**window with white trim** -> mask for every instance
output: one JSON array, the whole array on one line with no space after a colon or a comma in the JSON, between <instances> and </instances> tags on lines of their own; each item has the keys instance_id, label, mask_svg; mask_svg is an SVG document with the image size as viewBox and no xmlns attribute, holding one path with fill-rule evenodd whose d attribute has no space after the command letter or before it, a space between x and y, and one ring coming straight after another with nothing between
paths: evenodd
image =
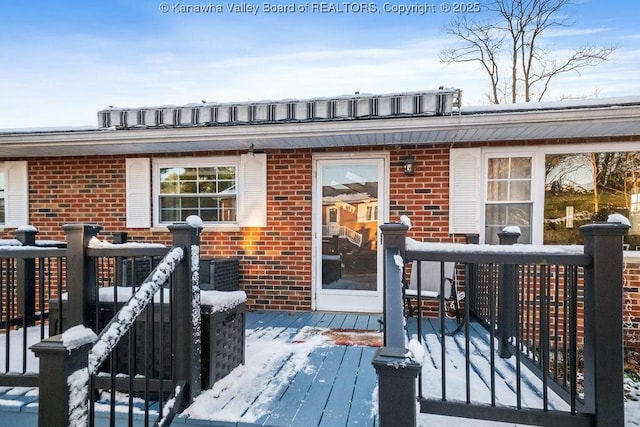
<instances>
[{"instance_id":1,"label":"window with white trim","mask_svg":"<svg viewBox=\"0 0 640 427\"><path fill-rule=\"evenodd\" d=\"M153 159L147 158L128 158L126 163L127 211L127 228L164 227L172 223L184 221L190 215L197 215L203 220L205 227L266 227L266 208L267 156L263 153L251 153L237 156L183 157Z\"/></svg>"},{"instance_id":2,"label":"window with white trim","mask_svg":"<svg viewBox=\"0 0 640 427\"><path fill-rule=\"evenodd\" d=\"M191 215L197 215L206 223L235 223L237 219L237 164L212 164L195 166L171 165L159 167L159 189L157 198L159 205L159 224L166 224L181 221Z\"/></svg>"},{"instance_id":3,"label":"window with white trim","mask_svg":"<svg viewBox=\"0 0 640 427\"><path fill-rule=\"evenodd\" d=\"M482 243L498 244L497 233L507 226L518 226L521 231L520 243L531 243L533 239L532 225L535 224L534 184L535 157L533 153L529 154L505 151L493 151L478 147L453 149L450 153L450 198L449 233L454 234L478 234Z\"/></svg>"},{"instance_id":4,"label":"window with white trim","mask_svg":"<svg viewBox=\"0 0 640 427\"><path fill-rule=\"evenodd\" d=\"M489 157L487 161L485 214L485 243L492 244L499 244L497 233L507 226L519 226L521 233L519 243L531 243L532 197L531 193L532 185L532 157Z\"/></svg>"}]
</instances>

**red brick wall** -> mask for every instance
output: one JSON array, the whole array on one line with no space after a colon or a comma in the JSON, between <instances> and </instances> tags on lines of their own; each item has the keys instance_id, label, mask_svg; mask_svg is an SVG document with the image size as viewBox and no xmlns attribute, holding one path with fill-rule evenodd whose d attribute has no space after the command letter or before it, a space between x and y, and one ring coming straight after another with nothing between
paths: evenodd
<instances>
[{"instance_id":1,"label":"red brick wall","mask_svg":"<svg viewBox=\"0 0 640 427\"><path fill-rule=\"evenodd\" d=\"M312 149L274 150L268 152L268 182L267 197L268 225L264 228L245 228L237 232L203 232L202 257L236 257L241 259L241 287L248 293L248 304L251 309L306 310L311 309L312 279L312 237L311 233L312 195ZM121 156L88 157L35 158L29 159L30 222L39 229L38 238L64 240L61 225L72 222L95 222L103 226L102 238L110 240L110 232L127 231L130 239L170 243L170 233L126 228L125 158ZM411 238L439 241L463 241L463 236L448 235L449 161L449 143L430 146L407 145L383 147L336 148L331 150L344 152L386 150L390 156L389 195L390 221L397 221L402 214L410 215L413 224ZM627 268L625 330L629 342L637 343L640 339L638 320L640 316L640 267L628 264ZM412 177L405 176L402 169L403 159L409 155L415 158L416 174ZM226 155L238 153L188 153L181 156ZM0 238L14 238L13 230L0 231Z\"/></svg>"}]
</instances>

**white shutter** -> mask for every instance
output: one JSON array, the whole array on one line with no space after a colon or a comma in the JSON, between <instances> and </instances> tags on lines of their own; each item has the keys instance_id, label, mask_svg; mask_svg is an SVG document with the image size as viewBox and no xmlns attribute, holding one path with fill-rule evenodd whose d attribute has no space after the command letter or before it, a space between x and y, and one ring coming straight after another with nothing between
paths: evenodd
<instances>
[{"instance_id":1,"label":"white shutter","mask_svg":"<svg viewBox=\"0 0 640 427\"><path fill-rule=\"evenodd\" d=\"M241 156L240 167L240 178L239 183L240 187L239 202L239 225L243 227L265 227L267 224L267 170L267 156L263 153L257 153L255 154L247 154Z\"/></svg>"},{"instance_id":2,"label":"white shutter","mask_svg":"<svg viewBox=\"0 0 640 427\"><path fill-rule=\"evenodd\" d=\"M128 228L149 228L151 224L151 206L150 199L151 186L150 181L151 177L150 172L150 158L128 158L126 161L126 218Z\"/></svg>"},{"instance_id":3,"label":"white shutter","mask_svg":"<svg viewBox=\"0 0 640 427\"><path fill-rule=\"evenodd\" d=\"M6 161L4 164L6 185L5 198L5 226L10 227L18 227L29 224L28 185L28 172L27 161Z\"/></svg>"},{"instance_id":4,"label":"white shutter","mask_svg":"<svg viewBox=\"0 0 640 427\"><path fill-rule=\"evenodd\" d=\"M450 186L449 213L449 234L480 234L480 225L481 211L483 204L482 196L481 157L481 148L476 148L450 149L450 171L449 182Z\"/></svg>"}]
</instances>

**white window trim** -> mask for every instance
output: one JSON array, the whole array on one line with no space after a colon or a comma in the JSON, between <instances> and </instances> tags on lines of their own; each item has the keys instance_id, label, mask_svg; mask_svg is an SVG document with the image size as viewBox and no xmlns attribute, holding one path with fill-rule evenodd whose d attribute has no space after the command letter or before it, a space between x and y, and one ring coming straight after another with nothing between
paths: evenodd
<instances>
[{"instance_id":1,"label":"white window trim","mask_svg":"<svg viewBox=\"0 0 640 427\"><path fill-rule=\"evenodd\" d=\"M536 158L541 156L535 151L531 151L530 147L526 148L530 151L502 151L505 147L501 147L502 150L496 151L487 149L482 151L482 163L481 167L482 173L481 178L482 186L482 198L479 213L481 227L480 228L480 242L486 242L486 206L488 203L488 163L490 158L505 158L526 157L531 158L531 186L530 201L532 205L531 230L531 234L532 244L538 244L542 244L543 227L542 226L544 218L544 184L542 187L542 199L539 198L538 191L538 184L536 180L539 171ZM542 176L544 180L544 155L542 157ZM536 236L540 228L540 242L536 243ZM538 212L537 205L543 206L541 212ZM541 214L540 221L538 223L538 215ZM542 200L542 203L536 203L537 200Z\"/></svg>"},{"instance_id":2,"label":"white window trim","mask_svg":"<svg viewBox=\"0 0 640 427\"><path fill-rule=\"evenodd\" d=\"M243 227L265 227L267 223L267 155L263 153L251 153L236 156L185 157L165 158L135 158L127 159L126 166L127 192L127 228L150 228L152 232L164 232L168 230L167 224L159 222L159 214L160 170L163 167L182 166L186 167L213 166L236 166L237 206L236 222L214 223L205 223L205 230L220 231L238 231ZM144 208L145 202L136 198L149 200L148 208Z\"/></svg>"},{"instance_id":3,"label":"white window trim","mask_svg":"<svg viewBox=\"0 0 640 427\"><path fill-rule=\"evenodd\" d=\"M218 228L222 227L226 228L239 226L239 208L241 201L240 192L240 157L221 156L219 157L187 157L169 158L153 159L152 164L153 188L152 192L153 196L153 222L154 228L166 228L170 223L160 223L160 209L159 205L160 191L160 169L164 167L235 167L236 173L236 221L232 222L212 223L205 223L205 228Z\"/></svg>"},{"instance_id":4,"label":"white window trim","mask_svg":"<svg viewBox=\"0 0 640 427\"><path fill-rule=\"evenodd\" d=\"M504 156L509 157L528 155L532 155L532 193L533 203L531 231L532 244L539 245L543 244L544 226L544 204L545 196L544 187L546 155L551 154L630 151L638 151L638 141L632 142L617 142L613 141L602 143L585 143L550 145L540 145L536 146L524 145L505 147L452 148L451 152L458 150L480 150L481 163L479 180L482 187L478 188L479 196L477 200L476 211L479 221L477 232L480 237L480 243L484 242L484 233L485 213L484 204L487 192L487 158ZM450 225L450 234L473 232L472 230L458 231ZM450 206L455 206L454 192L450 190ZM454 185L453 181L455 177L453 172L450 176L450 188ZM450 223L451 225L451 217L454 213L452 209L450 213Z\"/></svg>"}]
</instances>

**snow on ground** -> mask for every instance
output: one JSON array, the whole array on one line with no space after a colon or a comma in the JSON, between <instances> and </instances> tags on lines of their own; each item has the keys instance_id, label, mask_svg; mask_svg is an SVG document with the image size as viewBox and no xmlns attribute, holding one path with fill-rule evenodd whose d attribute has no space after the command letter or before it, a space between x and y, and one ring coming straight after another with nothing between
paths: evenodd
<instances>
[{"instance_id":1,"label":"snow on ground","mask_svg":"<svg viewBox=\"0 0 640 427\"><path fill-rule=\"evenodd\" d=\"M212 389L203 392L183 414L195 418L208 420L253 422L267 414L271 401L282 388L289 383L297 372L307 369L307 357L316 348L327 341L322 335L309 337L301 342L294 342L289 335L282 335L283 328L266 328L254 333L248 331L245 352L245 364L237 367L227 376L217 382Z\"/></svg>"},{"instance_id":2,"label":"snow on ground","mask_svg":"<svg viewBox=\"0 0 640 427\"><path fill-rule=\"evenodd\" d=\"M316 348L327 345L327 338L320 334L316 336L306 336L302 342L296 342L295 337L283 333L282 328L266 328L255 330L247 330L246 347L246 363L236 368L226 377L216 383L212 389L204 391L187 410L187 414L195 418L251 422L268 413L269 401L280 389L288 384L297 372L312 369L308 362L308 355ZM506 427L514 424L499 423L423 414L418 414L418 426L446 425L450 427ZM625 402L625 426L640 426L640 383L625 378L625 387L633 400L629 399ZM22 372L22 331L12 331L10 341L11 364L10 372ZM6 334L0 334L0 372L6 372L5 364ZM40 327L32 327L28 329L28 347L40 341ZM30 350L27 354L27 372L38 372L38 360ZM449 370L452 381L464 379L464 370ZM0 392L7 392L11 387L0 387ZM374 406L378 400L373 396ZM377 408L373 406L372 411L377 412ZM45 337L49 333L45 329Z\"/></svg>"}]
</instances>

